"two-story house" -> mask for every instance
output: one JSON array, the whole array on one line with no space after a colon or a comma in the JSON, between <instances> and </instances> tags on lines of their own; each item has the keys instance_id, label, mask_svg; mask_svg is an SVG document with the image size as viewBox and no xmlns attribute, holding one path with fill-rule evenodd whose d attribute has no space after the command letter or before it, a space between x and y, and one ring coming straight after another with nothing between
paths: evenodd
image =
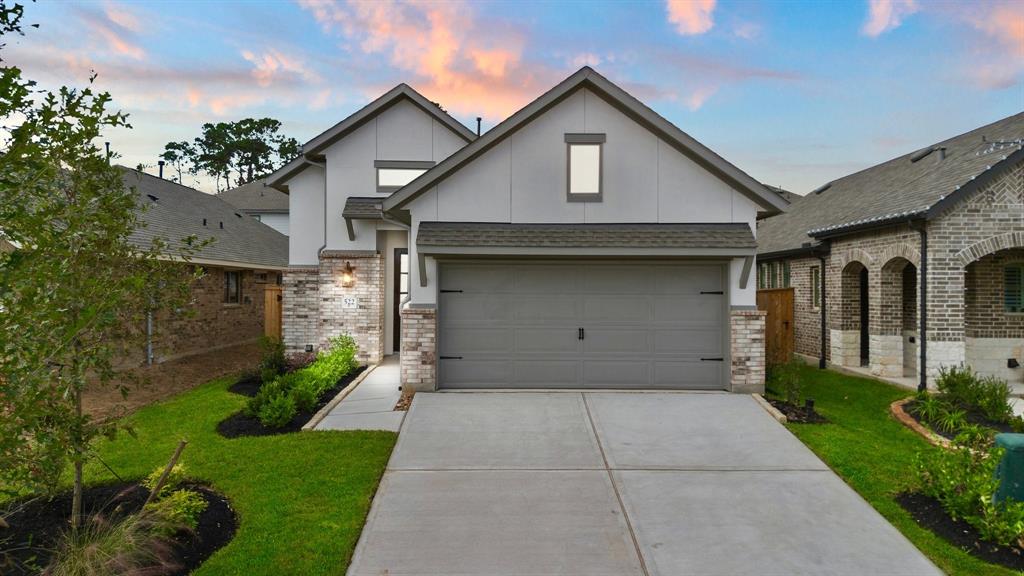
<instances>
[{"instance_id":1,"label":"two-story house","mask_svg":"<svg viewBox=\"0 0 1024 576\"><path fill-rule=\"evenodd\" d=\"M480 137L408 86L398 86L304 145L302 156L268 178L269 185L290 194L290 264L284 280L284 338L289 351L314 350L335 334L350 333L359 341L361 360L374 362L389 354L401 354L402 384L422 391L443 388L656 388L761 391L764 379L764 317L755 307L754 261L756 218L784 211L787 202L589 67L584 67Z\"/></svg>"}]
</instances>

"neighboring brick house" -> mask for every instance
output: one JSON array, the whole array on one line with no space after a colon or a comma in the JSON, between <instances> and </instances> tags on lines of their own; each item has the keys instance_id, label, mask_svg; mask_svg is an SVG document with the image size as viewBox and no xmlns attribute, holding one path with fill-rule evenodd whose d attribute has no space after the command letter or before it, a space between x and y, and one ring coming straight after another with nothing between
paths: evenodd
<instances>
[{"instance_id":1,"label":"neighboring brick house","mask_svg":"<svg viewBox=\"0 0 1024 576\"><path fill-rule=\"evenodd\" d=\"M265 179L260 179L219 193L218 197L239 209L242 212L280 232L286 236L289 234L288 195L274 188L267 186Z\"/></svg>"},{"instance_id":2,"label":"neighboring brick house","mask_svg":"<svg viewBox=\"0 0 1024 576\"><path fill-rule=\"evenodd\" d=\"M171 251L180 246L182 240L192 235L201 240L213 240L191 258L191 265L201 266L205 274L192 286L189 314L177 312L158 315L154 320L151 334L153 361L158 362L254 341L264 334L264 289L280 283L282 273L287 267L288 238L259 222L217 197L140 171L122 167L124 184L136 192L145 209L140 215L146 225L136 230L129 239L142 247L148 247L156 237L166 241ZM128 363L145 362L147 350L136 350L123 360Z\"/></svg>"},{"instance_id":3,"label":"neighboring brick house","mask_svg":"<svg viewBox=\"0 0 1024 576\"><path fill-rule=\"evenodd\" d=\"M1021 113L834 181L793 202L787 213L761 221L758 232L759 287L790 285L795 289L796 352L841 366L868 367L873 374L891 378L913 378L920 385L935 378L941 366L967 364L982 373L999 376L1019 385L1024 379L1024 291L1024 117Z\"/></svg>"},{"instance_id":4,"label":"neighboring brick house","mask_svg":"<svg viewBox=\"0 0 1024 576\"><path fill-rule=\"evenodd\" d=\"M480 137L407 85L398 86L304 145L303 155L268 178L268 184L290 194L289 268L285 275L284 340L289 351L318 349L334 334L350 332L360 345L360 360L372 362L399 353L403 385L418 390L445 388L659 388L761 391L764 383L764 314L756 310L753 271L756 219L785 209L786 201L586 66Z\"/></svg>"}]
</instances>

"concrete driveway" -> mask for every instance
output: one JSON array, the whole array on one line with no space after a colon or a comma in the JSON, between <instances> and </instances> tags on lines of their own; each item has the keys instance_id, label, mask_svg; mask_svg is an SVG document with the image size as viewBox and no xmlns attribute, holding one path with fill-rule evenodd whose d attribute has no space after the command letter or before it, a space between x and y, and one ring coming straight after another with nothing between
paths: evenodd
<instances>
[{"instance_id":1,"label":"concrete driveway","mask_svg":"<svg viewBox=\"0 0 1024 576\"><path fill-rule=\"evenodd\" d=\"M921 553L749 396L718 393L632 393L606 392L494 393L417 394L381 484L348 573L352 575L586 575L897 574L941 574Z\"/></svg>"}]
</instances>

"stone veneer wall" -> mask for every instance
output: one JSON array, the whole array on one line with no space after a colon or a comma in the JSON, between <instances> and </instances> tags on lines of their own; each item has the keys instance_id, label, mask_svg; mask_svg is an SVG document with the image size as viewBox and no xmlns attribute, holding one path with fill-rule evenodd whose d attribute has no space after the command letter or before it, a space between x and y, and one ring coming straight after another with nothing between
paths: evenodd
<instances>
[{"instance_id":1,"label":"stone veneer wall","mask_svg":"<svg viewBox=\"0 0 1024 576\"><path fill-rule=\"evenodd\" d=\"M319 341L317 333L317 322L319 315L319 271L317 267L292 267L283 274L282 303L282 331L286 352L290 354L305 351L307 344L316 347Z\"/></svg>"},{"instance_id":2,"label":"stone veneer wall","mask_svg":"<svg viewBox=\"0 0 1024 576\"><path fill-rule=\"evenodd\" d=\"M436 308L407 306L401 310L401 359L400 369L402 388L418 391L434 391L437 385L437 321Z\"/></svg>"},{"instance_id":3,"label":"stone veneer wall","mask_svg":"<svg viewBox=\"0 0 1024 576\"><path fill-rule=\"evenodd\" d=\"M350 334L358 344L357 360L364 363L377 363L383 358L384 310L385 302L384 257L376 252L337 251L325 250L321 254L319 273L319 295L318 340L320 346L325 346L330 338L344 334ZM342 287L342 272L347 262L354 270L354 282L352 287ZM355 308L346 307L345 297L356 297Z\"/></svg>"},{"instance_id":4,"label":"stone veneer wall","mask_svg":"<svg viewBox=\"0 0 1024 576\"><path fill-rule=\"evenodd\" d=\"M759 310L732 310L730 318L731 364L730 391L736 393L764 393L766 361L765 342L765 320L766 312Z\"/></svg>"}]
</instances>

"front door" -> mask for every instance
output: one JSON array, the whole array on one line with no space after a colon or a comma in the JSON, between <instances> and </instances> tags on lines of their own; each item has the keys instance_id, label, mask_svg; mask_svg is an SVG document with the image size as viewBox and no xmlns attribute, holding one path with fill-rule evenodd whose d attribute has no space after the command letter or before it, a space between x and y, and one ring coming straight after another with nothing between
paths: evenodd
<instances>
[{"instance_id":1,"label":"front door","mask_svg":"<svg viewBox=\"0 0 1024 576\"><path fill-rule=\"evenodd\" d=\"M401 322L400 311L403 300L408 296L408 279L409 269L407 248L396 248L394 255L394 291L393 304L394 308L393 313L393 347L396 352L400 350L401 336Z\"/></svg>"}]
</instances>

